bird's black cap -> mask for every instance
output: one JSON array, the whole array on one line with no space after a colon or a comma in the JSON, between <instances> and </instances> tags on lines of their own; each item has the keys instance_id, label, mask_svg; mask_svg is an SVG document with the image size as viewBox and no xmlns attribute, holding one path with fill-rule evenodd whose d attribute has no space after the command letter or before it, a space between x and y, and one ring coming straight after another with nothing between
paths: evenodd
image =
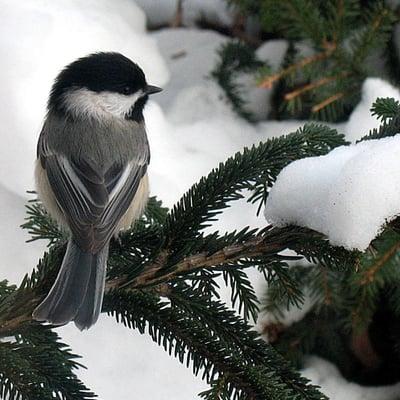
<instances>
[{"instance_id":1,"label":"bird's black cap","mask_svg":"<svg viewBox=\"0 0 400 400\"><path fill-rule=\"evenodd\" d=\"M77 88L85 88L95 92L110 91L128 95L134 93L139 90L143 90L147 95L162 90L147 84L144 73L140 67L122 54L113 52L99 52L78 59L67 66L60 72L56 79L51 91L48 104L48 109L62 110L63 95L70 89Z\"/></svg>"}]
</instances>

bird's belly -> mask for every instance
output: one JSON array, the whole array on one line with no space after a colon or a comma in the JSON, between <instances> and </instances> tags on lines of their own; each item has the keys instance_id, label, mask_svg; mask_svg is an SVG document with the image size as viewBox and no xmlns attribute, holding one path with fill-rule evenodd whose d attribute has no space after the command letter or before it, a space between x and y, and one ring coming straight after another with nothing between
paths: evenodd
<instances>
[{"instance_id":1,"label":"bird's belly","mask_svg":"<svg viewBox=\"0 0 400 400\"><path fill-rule=\"evenodd\" d=\"M149 196L149 184L147 172L142 178L138 186L135 196L128 209L123 216L120 221L116 231L116 235L120 231L129 229L133 225L134 221L138 219L143 213L147 203Z\"/></svg>"}]
</instances>

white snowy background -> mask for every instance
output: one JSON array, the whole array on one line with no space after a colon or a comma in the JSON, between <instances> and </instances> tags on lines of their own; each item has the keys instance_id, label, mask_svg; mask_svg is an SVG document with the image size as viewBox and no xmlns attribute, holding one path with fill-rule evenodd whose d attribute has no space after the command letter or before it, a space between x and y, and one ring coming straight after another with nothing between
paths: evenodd
<instances>
[{"instance_id":1,"label":"white snowy background","mask_svg":"<svg viewBox=\"0 0 400 400\"><path fill-rule=\"evenodd\" d=\"M207 76L217 60L215 50L228 39L215 32L195 29L195 20L200 15L214 23L229 25L233 16L223 0L186 0L183 18L186 28L158 30L148 33L145 26L157 27L171 20L174 16L176 1L139 0L87 0L83 2L76 0L0 0L0 113L1 117L0 176L0 251L1 257L0 278L16 283L35 266L45 247L43 243L26 244L27 234L19 228L24 218L27 191L33 188L33 167L37 140L45 112L47 96L53 80L61 68L78 57L97 51L120 51L142 66L150 83L162 86L164 90L147 107L145 115L152 154L150 170L151 191L170 206L199 178L233 153L270 137L288 133L303 125L304 121L269 121L251 125L236 116L231 110L220 88ZM192 399L207 386L177 361L170 357L147 336L127 329L105 316L101 316L100 321L88 331L80 332L71 324L58 330L62 337L83 360L88 369L78 371L82 380L103 399ZM400 390L399 385L383 388L364 388L345 381L334 366L316 357L311 357L304 372L333 400L395 399ZM400 99L399 91L380 79L369 79L364 84L362 100L347 122L335 126L353 142L379 123L368 112L376 97L392 96ZM242 202L228 211L215 228L229 230L249 225L265 226L264 217L255 217L255 209ZM288 45L283 41L270 41L258 49L258 55L278 67ZM254 88L248 100L254 112L262 119L268 109L270 92ZM392 154L390 167L399 169L395 159L399 155L400 141L394 140L388 147ZM297 210L291 207L292 220L300 223ZM322 160L315 160L315 168L329 168ZM254 277L258 292L263 289L262 282ZM267 215L278 220L279 208ZM359 153L355 146L345 158ZM383 218L398 210L382 211ZM242 80L250 85L249 78L244 76ZM307 227L313 221L302 221ZM397 174L392 179L399 181Z\"/></svg>"}]
</instances>

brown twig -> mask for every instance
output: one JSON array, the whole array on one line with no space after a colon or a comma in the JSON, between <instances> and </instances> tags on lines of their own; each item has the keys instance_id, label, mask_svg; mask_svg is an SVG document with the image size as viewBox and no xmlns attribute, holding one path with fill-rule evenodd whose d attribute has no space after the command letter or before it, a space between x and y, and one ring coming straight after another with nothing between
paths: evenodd
<instances>
[{"instance_id":1,"label":"brown twig","mask_svg":"<svg viewBox=\"0 0 400 400\"><path fill-rule=\"evenodd\" d=\"M227 246L211 254L203 253L197 253L185 258L168 268L168 272L163 272L167 264L169 255L169 251L166 249L161 250L159 255L155 261L145 267L141 274L131 281L125 276L110 280L106 284L106 291L119 289L126 290L133 290L149 288L165 295L169 292L164 284L175 278L203 268L215 267L242 259L255 257L270 253L277 253L286 248L291 236L290 231L288 235L276 236L261 235L245 242ZM43 299L43 293L38 294L30 290L22 294L26 296L24 299L24 307L18 307L6 315L0 316L0 337L11 334L27 323L31 322L31 314L36 305Z\"/></svg>"},{"instance_id":2,"label":"brown twig","mask_svg":"<svg viewBox=\"0 0 400 400\"><path fill-rule=\"evenodd\" d=\"M313 90L317 88L325 85L340 78L341 78L346 76L350 74L347 72L343 72L340 74L338 74L334 76L326 77L320 79L303 86L302 87L295 90L286 94L285 94L284 98L287 102L288 101L292 100L305 92Z\"/></svg>"},{"instance_id":3,"label":"brown twig","mask_svg":"<svg viewBox=\"0 0 400 400\"><path fill-rule=\"evenodd\" d=\"M272 88L273 83L290 74L308 65L325 59L331 56L337 46L333 43L326 42L324 46L326 49L325 51L306 57L284 69L275 74L268 76L262 80L258 87L263 88Z\"/></svg>"},{"instance_id":4,"label":"brown twig","mask_svg":"<svg viewBox=\"0 0 400 400\"><path fill-rule=\"evenodd\" d=\"M381 365L382 361L375 349L373 345L367 328L364 331L360 332L353 331L351 337L351 348L353 353L362 364L364 366L369 369L375 369Z\"/></svg>"},{"instance_id":5,"label":"brown twig","mask_svg":"<svg viewBox=\"0 0 400 400\"><path fill-rule=\"evenodd\" d=\"M366 271L365 270L363 278L360 282L361 285L366 285L372 283L377 273L385 264L390 258L394 256L396 252L400 249L400 242L397 242L385 253L383 257L378 260L373 266Z\"/></svg>"},{"instance_id":6,"label":"brown twig","mask_svg":"<svg viewBox=\"0 0 400 400\"><path fill-rule=\"evenodd\" d=\"M345 95L345 93L343 92L339 92L327 98L321 102L317 104L312 107L312 112L314 113L318 112L322 109L340 99L344 97Z\"/></svg>"},{"instance_id":7,"label":"brown twig","mask_svg":"<svg viewBox=\"0 0 400 400\"><path fill-rule=\"evenodd\" d=\"M144 272L134 279L123 285L124 288L136 289L156 285L162 282L169 281L176 277L204 268L214 267L236 261L243 258L250 258L260 256L265 253L282 249L282 244L270 243L266 243L263 237L256 238L243 243L228 246L210 255L206 253L199 253L185 258L174 266L171 272L158 276L158 274L162 268L162 264L156 263L148 266Z\"/></svg>"},{"instance_id":8,"label":"brown twig","mask_svg":"<svg viewBox=\"0 0 400 400\"><path fill-rule=\"evenodd\" d=\"M178 0L177 3L177 7L176 12L173 19L170 24L170 27L175 28L184 26L183 25L183 0Z\"/></svg>"},{"instance_id":9,"label":"brown twig","mask_svg":"<svg viewBox=\"0 0 400 400\"><path fill-rule=\"evenodd\" d=\"M322 270L323 287L324 293L324 304L328 306L331 305L332 301L332 296L330 286L329 288L328 275L327 269L325 266L321 266Z\"/></svg>"}]
</instances>

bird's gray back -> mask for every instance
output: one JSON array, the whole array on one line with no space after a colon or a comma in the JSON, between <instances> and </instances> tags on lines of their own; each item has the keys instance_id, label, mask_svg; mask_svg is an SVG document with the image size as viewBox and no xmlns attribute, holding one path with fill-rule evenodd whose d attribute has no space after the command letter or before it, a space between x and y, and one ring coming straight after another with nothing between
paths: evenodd
<instances>
[{"instance_id":1,"label":"bird's gray back","mask_svg":"<svg viewBox=\"0 0 400 400\"><path fill-rule=\"evenodd\" d=\"M49 113L44 124L41 135L50 150L65 155L68 159L77 160L85 160L93 164L98 168L106 171L115 164L123 165L132 160L144 161L148 164L149 154L149 147L144 124L133 121L114 118L100 121L93 119L84 118L78 119L68 119L53 113Z\"/></svg>"}]
</instances>

